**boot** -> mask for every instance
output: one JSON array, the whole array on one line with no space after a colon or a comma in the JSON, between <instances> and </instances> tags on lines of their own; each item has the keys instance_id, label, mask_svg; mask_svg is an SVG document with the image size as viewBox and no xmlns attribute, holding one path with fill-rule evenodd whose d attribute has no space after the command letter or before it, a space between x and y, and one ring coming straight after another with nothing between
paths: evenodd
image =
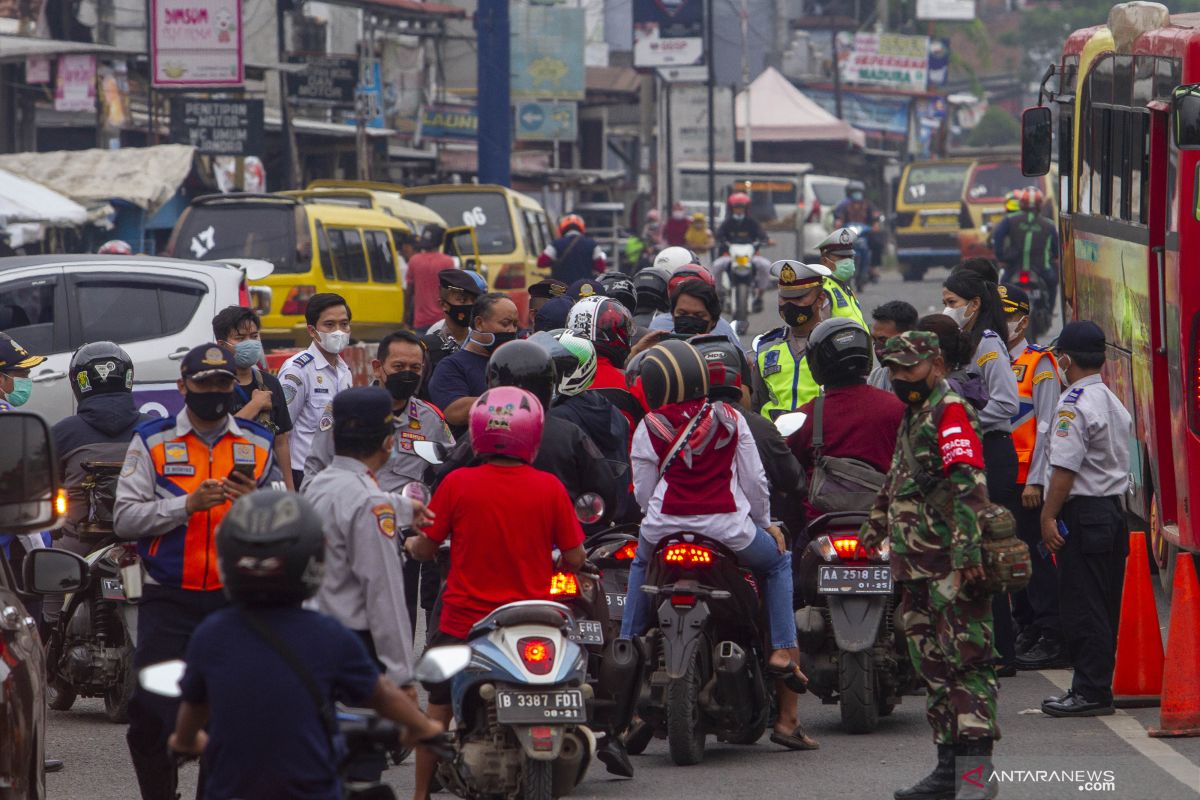
<instances>
[{"instance_id":1,"label":"boot","mask_svg":"<svg viewBox=\"0 0 1200 800\"><path fill-rule=\"evenodd\" d=\"M957 756L956 777L956 792L954 796L956 800L992 800L998 796L998 785L990 779L993 771L992 759L993 741L990 737L985 739L963 741L955 745L955 755Z\"/></svg>"},{"instance_id":2,"label":"boot","mask_svg":"<svg viewBox=\"0 0 1200 800\"><path fill-rule=\"evenodd\" d=\"M953 800L955 796L955 746L948 744L937 744L938 758L937 765L932 772L913 786L895 791L894 796L895 800Z\"/></svg>"},{"instance_id":3,"label":"boot","mask_svg":"<svg viewBox=\"0 0 1200 800\"><path fill-rule=\"evenodd\" d=\"M623 741L609 733L605 735L597 746L596 751L597 758L605 765L608 772L617 776L627 778L633 778L633 767Z\"/></svg>"}]
</instances>

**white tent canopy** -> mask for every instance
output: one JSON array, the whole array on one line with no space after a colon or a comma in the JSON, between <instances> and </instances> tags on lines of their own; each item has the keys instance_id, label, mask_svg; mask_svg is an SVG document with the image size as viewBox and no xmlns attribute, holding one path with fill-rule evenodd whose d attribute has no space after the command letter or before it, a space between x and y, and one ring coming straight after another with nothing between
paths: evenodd
<instances>
[{"instance_id":1,"label":"white tent canopy","mask_svg":"<svg viewBox=\"0 0 1200 800\"><path fill-rule=\"evenodd\" d=\"M768 67L735 100L736 135L738 141L746 141L746 93L750 96L750 134L753 141L774 142L847 141L860 148L865 147L865 135L844 121L837 118L806 96L776 69Z\"/></svg>"},{"instance_id":2,"label":"white tent canopy","mask_svg":"<svg viewBox=\"0 0 1200 800\"><path fill-rule=\"evenodd\" d=\"M88 213L85 208L67 197L34 181L26 179L0 168L0 225L6 226L13 223L37 223L51 227L75 227L88 223Z\"/></svg>"}]
</instances>

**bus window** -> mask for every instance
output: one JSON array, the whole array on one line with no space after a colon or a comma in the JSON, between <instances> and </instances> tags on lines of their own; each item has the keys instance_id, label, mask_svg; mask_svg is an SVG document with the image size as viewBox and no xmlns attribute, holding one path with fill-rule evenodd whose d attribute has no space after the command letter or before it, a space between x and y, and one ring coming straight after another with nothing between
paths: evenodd
<instances>
[{"instance_id":1,"label":"bus window","mask_svg":"<svg viewBox=\"0 0 1200 800\"><path fill-rule=\"evenodd\" d=\"M1089 82L1090 102L1095 104L1099 103L1108 104L1113 102L1113 59L1111 55L1106 55L1097 59L1089 75Z\"/></svg>"},{"instance_id":2,"label":"bus window","mask_svg":"<svg viewBox=\"0 0 1200 800\"><path fill-rule=\"evenodd\" d=\"M1155 74L1155 85L1154 92L1157 99L1170 100L1174 90L1179 84L1181 77L1181 63L1178 59L1160 58L1156 59Z\"/></svg>"},{"instance_id":3,"label":"bus window","mask_svg":"<svg viewBox=\"0 0 1200 800\"><path fill-rule=\"evenodd\" d=\"M1130 106L1132 99L1133 73L1133 56L1127 55L1121 55L1113 58L1113 91L1112 104L1122 106Z\"/></svg>"},{"instance_id":4,"label":"bus window","mask_svg":"<svg viewBox=\"0 0 1200 800\"><path fill-rule=\"evenodd\" d=\"M338 281L355 282L366 282L368 278L368 270L361 238L359 232L355 229L331 228L328 232L336 277Z\"/></svg>"},{"instance_id":5,"label":"bus window","mask_svg":"<svg viewBox=\"0 0 1200 800\"><path fill-rule=\"evenodd\" d=\"M1123 178L1128 168L1128 155L1126 151L1126 129L1129 113L1126 109L1107 109L1110 129L1108 157L1105 161L1106 170L1109 174L1109 182L1110 192L1107 206L1108 214L1125 220L1129 220L1128 195L1124 193L1125 186Z\"/></svg>"},{"instance_id":6,"label":"bus window","mask_svg":"<svg viewBox=\"0 0 1200 800\"><path fill-rule=\"evenodd\" d=\"M390 284L396 284L396 269L388 237L385 231L377 230L366 230L364 235L368 256L372 281L377 283Z\"/></svg>"},{"instance_id":7,"label":"bus window","mask_svg":"<svg viewBox=\"0 0 1200 800\"><path fill-rule=\"evenodd\" d=\"M1136 107L1142 107L1154 99L1154 78L1155 60L1154 56L1140 55L1136 57L1134 79L1132 93L1132 105Z\"/></svg>"},{"instance_id":8,"label":"bus window","mask_svg":"<svg viewBox=\"0 0 1200 800\"><path fill-rule=\"evenodd\" d=\"M1070 214L1075 212L1074 184L1075 168L1073 149L1074 139L1074 104L1065 104L1058 107L1059 115L1059 131L1058 135L1059 155L1059 189L1058 194L1061 211Z\"/></svg>"},{"instance_id":9,"label":"bus window","mask_svg":"<svg viewBox=\"0 0 1200 800\"><path fill-rule=\"evenodd\" d=\"M1131 115L1129 135L1129 151L1130 165L1129 169L1130 211L1133 220L1141 224L1147 224L1149 175L1148 154L1149 115L1143 111L1134 111Z\"/></svg>"}]
</instances>

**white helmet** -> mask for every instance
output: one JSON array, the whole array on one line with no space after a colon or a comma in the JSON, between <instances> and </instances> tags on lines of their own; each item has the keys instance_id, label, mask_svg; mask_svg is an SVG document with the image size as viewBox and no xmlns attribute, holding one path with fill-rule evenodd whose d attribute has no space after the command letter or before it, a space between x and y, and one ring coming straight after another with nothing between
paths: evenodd
<instances>
[{"instance_id":1,"label":"white helmet","mask_svg":"<svg viewBox=\"0 0 1200 800\"><path fill-rule=\"evenodd\" d=\"M560 372L557 389L559 394L565 396L576 396L591 387L597 371L597 361L595 345L589 340L566 330L560 330L550 333L568 353L575 357L577 363L573 370Z\"/></svg>"},{"instance_id":2,"label":"white helmet","mask_svg":"<svg viewBox=\"0 0 1200 800\"><path fill-rule=\"evenodd\" d=\"M666 268L672 272L680 267L697 262L696 256L689 249L679 246L672 246L664 249L658 254L653 263L653 266Z\"/></svg>"}]
</instances>

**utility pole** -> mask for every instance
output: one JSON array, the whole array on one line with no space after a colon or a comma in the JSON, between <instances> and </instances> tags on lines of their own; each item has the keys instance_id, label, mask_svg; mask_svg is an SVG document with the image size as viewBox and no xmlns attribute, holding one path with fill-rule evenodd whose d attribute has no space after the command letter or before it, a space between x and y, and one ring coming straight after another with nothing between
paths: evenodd
<instances>
[{"instance_id":1,"label":"utility pole","mask_svg":"<svg viewBox=\"0 0 1200 800\"><path fill-rule=\"evenodd\" d=\"M838 56L838 31L836 27L831 27L830 31L831 39L831 47L833 66L833 80L835 104L835 114L838 119L843 119L843 113L842 96L840 72L840 64Z\"/></svg>"},{"instance_id":2,"label":"utility pole","mask_svg":"<svg viewBox=\"0 0 1200 800\"><path fill-rule=\"evenodd\" d=\"M748 21L749 15L748 0L741 0L740 17L741 45L741 62L743 90L745 98L745 134L743 152L743 161L748 164L752 162L753 134L751 114L752 109L748 55Z\"/></svg>"},{"instance_id":3,"label":"utility pole","mask_svg":"<svg viewBox=\"0 0 1200 800\"><path fill-rule=\"evenodd\" d=\"M297 148L288 98L287 73L281 68L278 73L280 100L281 124L281 134L283 141L284 174L280 183L283 190L298 188L301 180L298 161ZM287 14L292 8L292 0L277 0L276 26L277 40L277 59L281 66L285 63L287 54L285 20Z\"/></svg>"},{"instance_id":4,"label":"utility pole","mask_svg":"<svg viewBox=\"0 0 1200 800\"><path fill-rule=\"evenodd\" d=\"M511 186L511 104L510 23L509 6L506 0L479 0L475 18L477 37L477 104L479 120L477 153L478 157L478 175L480 182Z\"/></svg>"},{"instance_id":5,"label":"utility pole","mask_svg":"<svg viewBox=\"0 0 1200 800\"><path fill-rule=\"evenodd\" d=\"M707 108L708 182L708 199L710 224L716 217L715 141L715 115L714 104L715 82L715 66L713 4L712 0L705 0L705 56L707 68Z\"/></svg>"}]
</instances>

